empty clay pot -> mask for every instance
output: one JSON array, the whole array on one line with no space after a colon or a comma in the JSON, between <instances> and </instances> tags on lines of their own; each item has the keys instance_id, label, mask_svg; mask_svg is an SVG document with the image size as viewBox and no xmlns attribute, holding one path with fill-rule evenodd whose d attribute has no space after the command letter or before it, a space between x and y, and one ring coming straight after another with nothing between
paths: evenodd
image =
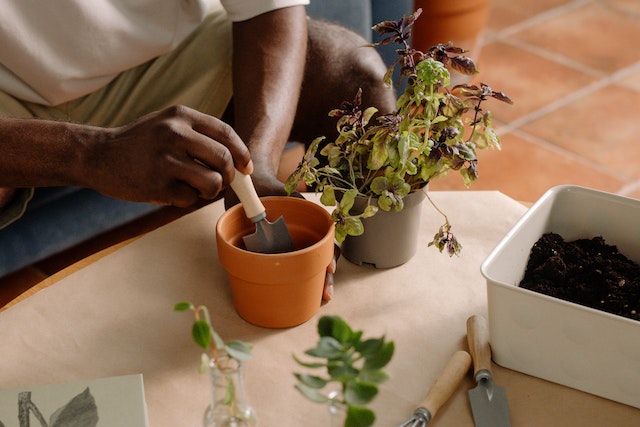
<instances>
[{"instance_id":1,"label":"empty clay pot","mask_svg":"<svg viewBox=\"0 0 640 427\"><path fill-rule=\"evenodd\" d=\"M282 215L297 249L293 252L274 254L266 254L247 251L244 247L242 237L255 232L255 225L247 218L241 205L233 206L221 216L216 225L216 238L220 263L227 272L236 310L243 319L258 326L273 328L284 328L298 325L310 319L320 309L326 272L334 254L334 224L328 212L321 206L301 198L276 196L261 198L266 210L268 221L272 222Z\"/></svg>"}]
</instances>

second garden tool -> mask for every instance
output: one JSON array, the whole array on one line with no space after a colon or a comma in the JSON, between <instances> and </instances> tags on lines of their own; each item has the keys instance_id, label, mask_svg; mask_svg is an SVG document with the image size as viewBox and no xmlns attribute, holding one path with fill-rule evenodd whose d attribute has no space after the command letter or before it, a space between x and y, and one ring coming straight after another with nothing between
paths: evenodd
<instances>
[{"instance_id":1,"label":"second garden tool","mask_svg":"<svg viewBox=\"0 0 640 427\"><path fill-rule=\"evenodd\" d=\"M438 376L418 409L416 409L412 417L399 426L402 427L424 427L431 420L442 405L448 400L460 383L468 371L471 365L471 356L465 351L457 351L449 360Z\"/></svg>"}]
</instances>

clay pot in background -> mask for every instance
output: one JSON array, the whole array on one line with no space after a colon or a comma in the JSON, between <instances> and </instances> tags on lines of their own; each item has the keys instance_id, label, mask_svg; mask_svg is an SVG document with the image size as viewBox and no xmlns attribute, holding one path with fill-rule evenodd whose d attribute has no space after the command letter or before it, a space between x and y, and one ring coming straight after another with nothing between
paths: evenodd
<instances>
[{"instance_id":1,"label":"clay pot in background","mask_svg":"<svg viewBox=\"0 0 640 427\"><path fill-rule=\"evenodd\" d=\"M423 12L414 25L412 36L412 44L414 48L423 52L439 43L445 44L451 42L456 46L469 50L468 55L476 62L480 54L481 44L481 36L488 18L491 0L414 0L414 9L422 8ZM459 84L467 81L471 78L454 71L452 75L452 84Z\"/></svg>"},{"instance_id":2,"label":"clay pot in background","mask_svg":"<svg viewBox=\"0 0 640 427\"><path fill-rule=\"evenodd\" d=\"M266 197L260 199L265 207L268 221L272 222L282 215L297 249L292 252L276 254L265 254L246 251L241 237L255 232L255 225L247 218L241 205L233 206L221 216L216 225L216 238L220 263L227 272L236 310L243 319L258 326L273 328L284 328L298 325L310 319L320 309L326 272L334 253L334 224L328 212L318 204L297 197Z\"/></svg>"}]
</instances>

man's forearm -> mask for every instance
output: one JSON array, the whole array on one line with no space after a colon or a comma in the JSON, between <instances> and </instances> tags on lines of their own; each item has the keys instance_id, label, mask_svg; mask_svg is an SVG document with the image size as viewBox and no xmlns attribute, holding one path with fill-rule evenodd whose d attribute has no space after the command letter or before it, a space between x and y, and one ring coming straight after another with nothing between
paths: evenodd
<instances>
[{"instance_id":1,"label":"man's forearm","mask_svg":"<svg viewBox=\"0 0 640 427\"><path fill-rule=\"evenodd\" d=\"M30 187L68 185L82 185L82 141L87 138L95 137L95 131L91 128L63 122L29 119L20 119L0 118L0 186L5 187Z\"/></svg>"},{"instance_id":2,"label":"man's forearm","mask_svg":"<svg viewBox=\"0 0 640 427\"><path fill-rule=\"evenodd\" d=\"M234 80L235 126L236 131L249 147L255 167L256 173L276 174L281 154L292 127L303 77L307 43L307 24L306 11L302 5L273 11L244 22L234 23L233 31L234 41Z\"/></svg>"}]
</instances>

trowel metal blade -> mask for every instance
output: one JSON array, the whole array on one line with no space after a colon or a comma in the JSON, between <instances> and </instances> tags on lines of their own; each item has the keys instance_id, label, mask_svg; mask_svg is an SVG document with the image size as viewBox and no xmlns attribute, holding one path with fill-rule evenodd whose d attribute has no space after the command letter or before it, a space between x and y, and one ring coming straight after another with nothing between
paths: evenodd
<instances>
[{"instance_id":1,"label":"trowel metal blade","mask_svg":"<svg viewBox=\"0 0 640 427\"><path fill-rule=\"evenodd\" d=\"M248 251L270 254L290 252L294 251L295 247L292 240L288 229L282 216L272 223L265 219L255 222L256 228L255 233L242 237Z\"/></svg>"}]
</instances>

